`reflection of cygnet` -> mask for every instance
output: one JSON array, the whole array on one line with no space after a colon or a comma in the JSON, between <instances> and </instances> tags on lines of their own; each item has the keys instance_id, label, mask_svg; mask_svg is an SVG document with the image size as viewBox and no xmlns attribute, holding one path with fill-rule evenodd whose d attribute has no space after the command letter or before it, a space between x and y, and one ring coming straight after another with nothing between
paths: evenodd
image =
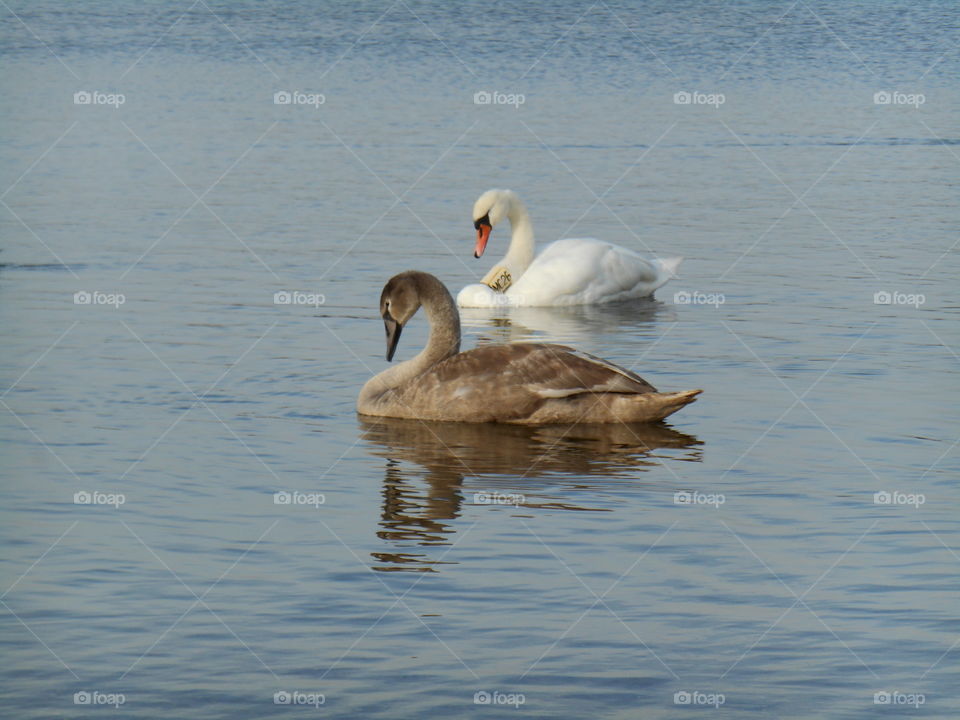
<instances>
[{"instance_id":1,"label":"reflection of cygnet","mask_svg":"<svg viewBox=\"0 0 960 720\"><path fill-rule=\"evenodd\" d=\"M429 422L390 418L373 418L360 416L365 441L380 447L374 453L394 461L399 460L414 463L424 469L431 480L444 477L459 482L466 476L491 475L511 475L523 478L525 483L539 477L557 477L558 473L580 478L591 476L606 478L635 477L637 470L656 464L648 455L659 448L683 449L696 447L702 444L697 438L676 431L662 424L596 424L556 425L535 427L499 424Z\"/></svg>"},{"instance_id":2,"label":"reflection of cygnet","mask_svg":"<svg viewBox=\"0 0 960 720\"><path fill-rule=\"evenodd\" d=\"M651 456L660 447L687 451L670 455L682 461L701 461L700 441L661 424L548 426L526 426L489 423L456 423L359 416L363 439L371 454L384 459L383 506L376 536L394 546L392 550L371 553L378 562L377 570L435 572L437 562L411 548L420 545L448 544L457 526L446 522L461 515L463 504L494 503L526 504L556 497L557 483L566 483L570 489L559 508L586 509L594 495L588 488L607 488L611 482L638 484L643 473L659 466L663 461ZM576 498L584 495L582 505Z\"/></svg>"}]
</instances>

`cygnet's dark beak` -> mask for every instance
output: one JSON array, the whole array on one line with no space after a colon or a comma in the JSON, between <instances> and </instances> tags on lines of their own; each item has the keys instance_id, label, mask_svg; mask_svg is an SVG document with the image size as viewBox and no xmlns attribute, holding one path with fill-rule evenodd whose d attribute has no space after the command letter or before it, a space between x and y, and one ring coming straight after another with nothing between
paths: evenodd
<instances>
[{"instance_id":1,"label":"cygnet's dark beak","mask_svg":"<svg viewBox=\"0 0 960 720\"><path fill-rule=\"evenodd\" d=\"M392 361L402 330L402 325L391 316L389 309L383 313L383 316L387 343L386 361Z\"/></svg>"}]
</instances>

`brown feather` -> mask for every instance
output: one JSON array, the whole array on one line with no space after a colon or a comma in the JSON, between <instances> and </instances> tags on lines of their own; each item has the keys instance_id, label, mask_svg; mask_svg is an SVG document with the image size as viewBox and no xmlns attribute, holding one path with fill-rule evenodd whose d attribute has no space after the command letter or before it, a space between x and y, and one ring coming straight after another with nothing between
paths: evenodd
<instances>
[{"instance_id":1,"label":"brown feather","mask_svg":"<svg viewBox=\"0 0 960 720\"><path fill-rule=\"evenodd\" d=\"M659 421L695 399L700 390L664 394L633 372L602 359L562 345L524 343L486 346L458 353L460 338L459 316L449 292L435 277L418 271L407 271L391 278L381 296L381 313L387 327L389 343L391 324L401 328L423 305L431 324L430 340L422 354L372 378L361 391L357 410L366 415L448 421L513 423L518 424L642 422Z\"/></svg>"}]
</instances>

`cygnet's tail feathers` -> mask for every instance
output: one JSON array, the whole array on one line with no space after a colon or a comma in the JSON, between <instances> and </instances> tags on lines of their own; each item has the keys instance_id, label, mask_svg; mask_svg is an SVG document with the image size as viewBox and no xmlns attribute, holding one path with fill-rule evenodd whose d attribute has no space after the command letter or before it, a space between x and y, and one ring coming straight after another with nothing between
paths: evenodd
<instances>
[{"instance_id":1,"label":"cygnet's tail feathers","mask_svg":"<svg viewBox=\"0 0 960 720\"><path fill-rule=\"evenodd\" d=\"M703 391L699 389L683 391L668 393L659 393L658 402L661 413L658 419L663 419L676 412L685 406L693 402Z\"/></svg>"}]
</instances>

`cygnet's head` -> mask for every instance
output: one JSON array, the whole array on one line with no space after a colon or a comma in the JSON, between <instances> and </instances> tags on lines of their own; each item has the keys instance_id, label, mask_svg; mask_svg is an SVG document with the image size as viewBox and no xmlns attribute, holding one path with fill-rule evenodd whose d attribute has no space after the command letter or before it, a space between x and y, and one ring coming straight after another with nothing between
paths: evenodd
<instances>
[{"instance_id":1,"label":"cygnet's head","mask_svg":"<svg viewBox=\"0 0 960 720\"><path fill-rule=\"evenodd\" d=\"M417 311L421 307L420 291L417 277L420 273L416 271L407 271L396 275L387 282L382 291L380 301L380 313L384 323L386 335L386 358L389 362L393 358L403 327Z\"/></svg>"},{"instance_id":2,"label":"cygnet's head","mask_svg":"<svg viewBox=\"0 0 960 720\"><path fill-rule=\"evenodd\" d=\"M392 277L383 288L380 301L380 312L385 326L387 350L386 357L388 361L392 360L403 328L423 304L427 307L428 315L439 311L443 315L442 322L455 340L451 340L449 349L454 353L459 352L460 326L455 304L446 286L435 276L426 272L414 270L408 270Z\"/></svg>"}]
</instances>

